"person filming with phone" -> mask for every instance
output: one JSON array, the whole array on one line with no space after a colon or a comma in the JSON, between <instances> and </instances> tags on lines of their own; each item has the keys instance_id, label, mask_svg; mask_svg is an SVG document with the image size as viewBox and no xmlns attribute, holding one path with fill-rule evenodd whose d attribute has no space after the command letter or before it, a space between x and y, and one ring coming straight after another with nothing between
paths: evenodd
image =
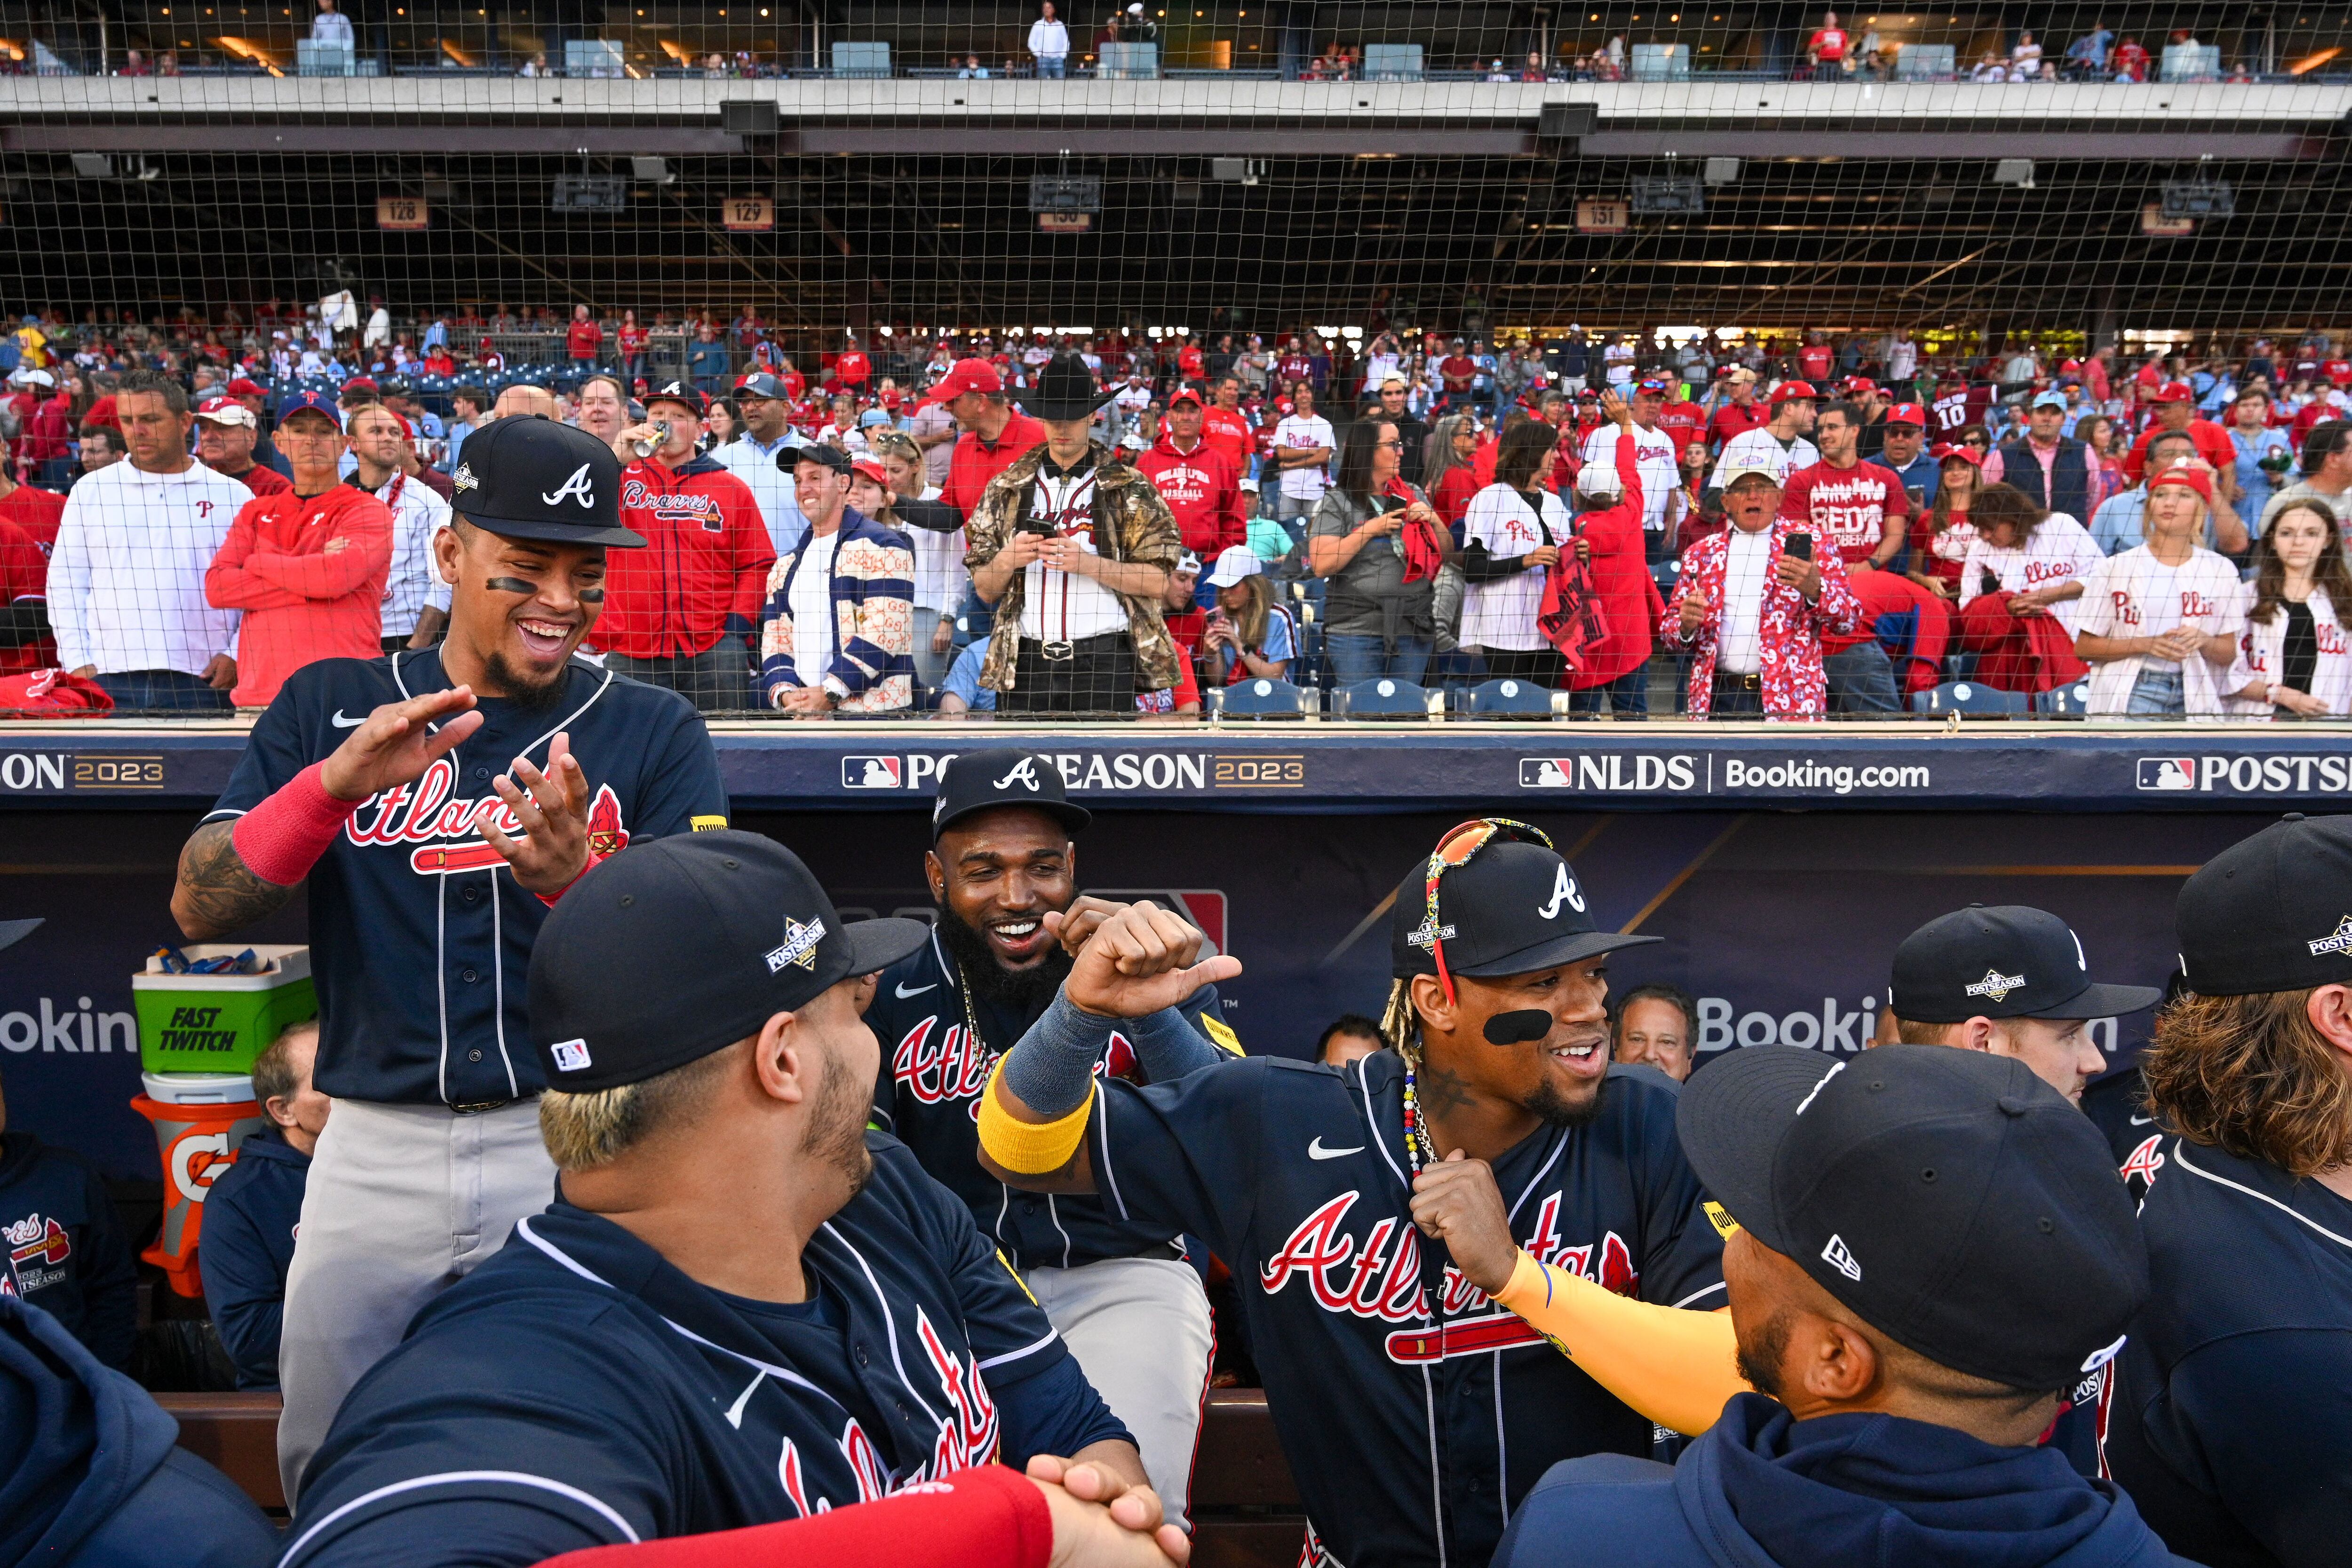
<instances>
[{"instance_id":1,"label":"person filming with phone","mask_svg":"<svg viewBox=\"0 0 2352 1568\"><path fill-rule=\"evenodd\" d=\"M1827 706L1822 636L1850 632L1862 616L1836 550L1816 555L1813 535L1794 521L1779 517L1782 489L1779 473L1766 465L1733 464L1719 474L1729 528L1695 542L1683 557L1676 599L1661 616L1660 632L1675 648L1692 652L1685 709L1693 716L1819 719Z\"/></svg>"}]
</instances>

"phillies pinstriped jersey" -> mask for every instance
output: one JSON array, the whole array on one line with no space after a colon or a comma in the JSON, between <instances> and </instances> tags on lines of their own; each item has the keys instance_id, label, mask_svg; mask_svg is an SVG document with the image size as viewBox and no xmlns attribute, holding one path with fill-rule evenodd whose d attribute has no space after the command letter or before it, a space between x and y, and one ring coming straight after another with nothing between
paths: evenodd
<instances>
[{"instance_id":1,"label":"phillies pinstriped jersey","mask_svg":"<svg viewBox=\"0 0 2352 1568\"><path fill-rule=\"evenodd\" d=\"M1307 1566L1477 1568L1491 1558L1510 1510L1553 1462L1601 1451L1649 1456L1654 1425L1609 1395L1517 1316L1485 1298L1413 1227L1400 1059L1382 1051L1341 1070L1263 1056L1203 1069L1165 1086L1104 1085L1088 1132L1097 1187L1112 1217L1199 1234L1231 1267L1276 1425L1308 1514ZM1494 1163L1514 1237L1536 1258L1646 1301L1709 1310L1725 1304L1719 1258L1727 1219L1706 1199L1675 1137L1674 1084L1654 1071L1612 1068L1595 1119L1580 1128L1542 1127Z\"/></svg>"},{"instance_id":2,"label":"phillies pinstriped jersey","mask_svg":"<svg viewBox=\"0 0 2352 1568\"><path fill-rule=\"evenodd\" d=\"M550 907L516 883L504 861L470 824L484 801L498 806L499 828L512 836L520 829L490 786L521 757L544 768L552 736L566 731L591 795L589 847L611 854L635 840L727 826L728 804L709 734L686 699L575 660L565 671L561 698L544 706L480 698L483 724L420 778L362 801L306 882L313 972L322 1012L316 1082L329 1095L377 1102L466 1105L520 1099L544 1087L527 1027L525 978L532 944ZM437 649L371 660L327 659L297 670L255 725L246 751L208 821L237 817L337 748L376 706L449 688Z\"/></svg>"},{"instance_id":3,"label":"phillies pinstriped jersey","mask_svg":"<svg viewBox=\"0 0 2352 1568\"><path fill-rule=\"evenodd\" d=\"M927 1170L968 1204L979 1226L1019 1269L1074 1267L1108 1258L1175 1255L1177 1227L1118 1220L1097 1197L1032 1194L1007 1187L981 1167L976 1120L980 1096L1000 1056L1018 1041L1051 1001L1050 996L1023 1017L974 994L968 1009L961 975L935 932L932 939L881 976L866 1019L877 1037L883 1056L873 1119L908 1144ZM1215 987L1198 991L1179 1009L1212 1042L1238 1054L1238 1040L1221 1020ZM1138 1072L1134 1051L1125 1038L1114 1033L1097 1073L1132 1080Z\"/></svg>"},{"instance_id":4,"label":"phillies pinstriped jersey","mask_svg":"<svg viewBox=\"0 0 2352 1568\"><path fill-rule=\"evenodd\" d=\"M1066 1345L956 1201L891 1137L867 1134L873 1172L863 1191L817 1228L802 1254L808 1299L794 1304L746 1300L696 1282L623 1226L560 1202L519 1224L498 1255L423 1309L403 1343L356 1385L306 1475L284 1565L521 1567L574 1549L766 1524L867 1500L996 1458L1019 1468L1034 1453L1074 1454L1097 1441L1131 1438L1080 1374Z\"/></svg>"}]
</instances>

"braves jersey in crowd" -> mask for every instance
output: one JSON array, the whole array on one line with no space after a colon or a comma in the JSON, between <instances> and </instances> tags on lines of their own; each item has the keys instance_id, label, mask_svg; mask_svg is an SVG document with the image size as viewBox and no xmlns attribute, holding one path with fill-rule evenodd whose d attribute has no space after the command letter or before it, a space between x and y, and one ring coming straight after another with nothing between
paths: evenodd
<instances>
[{"instance_id":1,"label":"braves jersey in crowd","mask_svg":"<svg viewBox=\"0 0 2352 1568\"><path fill-rule=\"evenodd\" d=\"M601 651L645 660L707 653L729 632L748 638L758 623L769 570L778 558L752 492L730 470L709 457L694 457L673 471L655 458L638 459L625 469L621 497L621 523L646 538L646 549L612 551L607 558L607 605L589 640Z\"/></svg>"},{"instance_id":2,"label":"braves jersey in crowd","mask_svg":"<svg viewBox=\"0 0 2352 1568\"><path fill-rule=\"evenodd\" d=\"M1412 1225L1401 1060L1383 1051L1340 1070L1269 1057L1218 1065L1160 1086L1105 1085L1088 1131L1095 1181L1112 1216L1200 1235L1230 1267L1278 1432L1308 1516L1307 1568L1484 1564L1492 1554L1510 1510L1551 1463L1598 1451L1649 1456L1654 1426L1602 1389L1524 1322L1473 1288ZM1493 1163L1514 1236L1535 1258L1643 1301L1708 1310L1723 1305L1720 1248L1732 1221L1709 1207L1675 1138L1674 1088L1652 1075L1612 1071L1596 1120L1580 1128L1543 1127Z\"/></svg>"},{"instance_id":3,"label":"braves jersey in crowd","mask_svg":"<svg viewBox=\"0 0 2352 1568\"><path fill-rule=\"evenodd\" d=\"M561 1202L521 1222L499 1254L424 1309L401 1345L355 1386L308 1472L284 1565L527 1565L567 1551L797 1519L885 1495L998 1457L1010 1465L1129 1436L1086 1382L1064 1343L958 1205L893 1138L868 1134L874 1170L864 1190L814 1233L802 1254L808 1300L792 1304L749 1301L696 1282L618 1224Z\"/></svg>"},{"instance_id":4,"label":"braves jersey in crowd","mask_svg":"<svg viewBox=\"0 0 2352 1568\"><path fill-rule=\"evenodd\" d=\"M880 1043L884 1060L875 1099L875 1122L905 1141L927 1170L968 1205L978 1225L1019 1269L1074 1267L1108 1258L1178 1256L1178 1226L1128 1221L1111 1216L1099 1197L1024 1193L1003 1185L980 1166L977 1115L980 1098L1000 1057L1022 1038L1051 1002L1050 995L1024 1015L966 990L960 970L935 936L880 977L866 1019ZM1180 1009L1208 1040L1239 1054L1238 1040L1220 1019L1216 988L1204 987ZM1123 1036L1114 1034L1097 1072L1130 1081L1139 1075L1134 1051Z\"/></svg>"},{"instance_id":5,"label":"braves jersey in crowd","mask_svg":"<svg viewBox=\"0 0 2352 1568\"><path fill-rule=\"evenodd\" d=\"M555 703L526 706L506 698L480 698L481 726L418 779L363 800L307 879L309 925L322 1025L315 1082L330 1096L390 1103L483 1105L534 1094L544 1086L528 1036L525 982L530 949L549 906L518 884L471 821L484 802L499 805L499 826L511 836L520 829L490 786L521 757L544 768L549 740L564 730L590 792L589 848L608 855L635 840L727 826L728 805L709 737L685 697L574 661ZM230 783L206 821L239 817L335 749L376 706L449 688L437 649L375 659L320 661L296 672L258 721Z\"/></svg>"},{"instance_id":6,"label":"braves jersey in crowd","mask_svg":"<svg viewBox=\"0 0 2352 1568\"><path fill-rule=\"evenodd\" d=\"M1780 516L1811 530L1836 549L1848 566L1869 559L1889 536L1888 520L1896 522L1891 537L1901 538L1900 520L1908 514L1908 500L1899 478L1890 470L1876 463L1862 462L1841 469L1824 461L1792 472L1785 482Z\"/></svg>"},{"instance_id":7,"label":"braves jersey in crowd","mask_svg":"<svg viewBox=\"0 0 2352 1568\"><path fill-rule=\"evenodd\" d=\"M2112 1369L2100 1426L2102 1463L2175 1552L2213 1568L2316 1568L2346 1560L2345 1521L2352 1519L2352 1202L2315 1180L2294 1180L2274 1166L2165 1134L2139 1218L2148 1250L2151 1290Z\"/></svg>"},{"instance_id":8,"label":"braves jersey in crowd","mask_svg":"<svg viewBox=\"0 0 2352 1568\"><path fill-rule=\"evenodd\" d=\"M46 1145L30 1133L0 1133L0 1291L46 1310L103 1364L126 1371L132 1354L138 1312L136 1270L131 1251L100 1176L79 1155Z\"/></svg>"}]
</instances>

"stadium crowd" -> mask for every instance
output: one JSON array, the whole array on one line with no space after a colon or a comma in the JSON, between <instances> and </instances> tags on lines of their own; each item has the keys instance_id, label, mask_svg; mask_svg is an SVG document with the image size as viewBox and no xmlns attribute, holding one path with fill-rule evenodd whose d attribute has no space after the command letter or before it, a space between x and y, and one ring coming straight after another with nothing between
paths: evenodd
<instances>
[{"instance_id":1,"label":"stadium crowd","mask_svg":"<svg viewBox=\"0 0 2352 1568\"><path fill-rule=\"evenodd\" d=\"M292 667L342 645L431 645L446 612L429 543L465 471L465 443L499 416L541 413L593 434L629 462L630 525L667 542L656 570L619 562L594 653L712 711L1200 713L1203 694L1350 694L1379 679L1459 700L1504 680L1581 714L1814 716L1978 706L2110 716L2343 716L2352 701L2342 622L2352 364L2328 339L2054 350L2027 340L1930 350L1906 332L1715 337L1581 329L1437 334L1375 319L1344 331L875 332L812 344L760 317L464 309L406 324L345 290L298 314L278 301L213 322L27 316L0 349L13 490L0 500L10 675L54 670L44 702L138 706L262 705ZM307 502L333 490L336 527L320 534ZM332 571L276 557L335 553Z\"/></svg>"}]
</instances>

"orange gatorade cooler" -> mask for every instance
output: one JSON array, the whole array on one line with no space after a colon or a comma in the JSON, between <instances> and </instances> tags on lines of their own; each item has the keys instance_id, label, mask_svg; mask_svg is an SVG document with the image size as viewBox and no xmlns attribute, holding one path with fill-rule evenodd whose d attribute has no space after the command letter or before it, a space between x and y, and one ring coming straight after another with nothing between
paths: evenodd
<instances>
[{"instance_id":1,"label":"orange gatorade cooler","mask_svg":"<svg viewBox=\"0 0 2352 1568\"><path fill-rule=\"evenodd\" d=\"M215 1179L228 1168L243 1138L266 1127L268 1121L253 1094L251 1079L244 1074L142 1074L146 1092L131 1100L131 1106L154 1125L163 1166L163 1209L159 1240L141 1253L142 1259L165 1270L173 1291L186 1298L203 1296L197 1255L204 1202Z\"/></svg>"}]
</instances>

